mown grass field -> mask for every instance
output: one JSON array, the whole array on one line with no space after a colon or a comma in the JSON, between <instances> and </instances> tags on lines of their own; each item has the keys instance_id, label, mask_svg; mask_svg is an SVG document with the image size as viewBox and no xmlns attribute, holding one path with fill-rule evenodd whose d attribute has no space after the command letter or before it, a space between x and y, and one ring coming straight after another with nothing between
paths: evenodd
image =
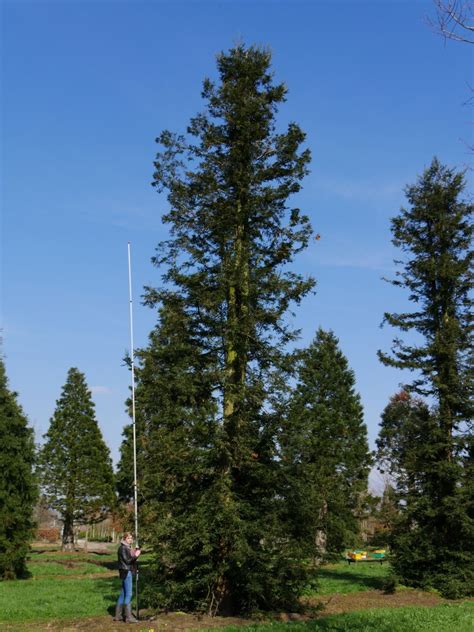
<instances>
[{"instance_id":1,"label":"mown grass field","mask_svg":"<svg viewBox=\"0 0 474 632\"><path fill-rule=\"evenodd\" d=\"M30 574L29 579L0 583L0 629L17 630L41 630L51 623L53 630L75 629L73 621L90 618L97 618L88 626L92 630L114 630L110 615L120 588L120 584L115 567L115 546L100 552L63 553L45 548L33 552L28 566ZM278 622L222 628L223 632L308 632L320 630L343 632L452 632L470 632L474 627L474 604L467 602L420 607L416 605L407 607L369 609L361 602L373 591L380 591L390 570L388 564L359 564L349 566L344 562L323 567L319 570L317 585L308 586L304 597L329 604L334 597L351 599L350 613L324 615L314 621ZM142 632L161 628L151 623L144 622L134 628ZM178 629L192 629L197 620L189 615L189 626ZM142 569L147 567L147 555L142 558ZM202 631L207 626L204 622L198 626ZM172 624L166 624L168 630L175 629Z\"/></svg>"},{"instance_id":2,"label":"mown grass field","mask_svg":"<svg viewBox=\"0 0 474 632\"><path fill-rule=\"evenodd\" d=\"M48 547L33 550L28 565L30 578L21 580L0 583L0 630L3 623L38 621L105 615L110 607L114 605L120 589L120 583L116 569L116 547L112 546L102 553L90 552L64 553ZM144 556L142 566L146 566L146 556Z\"/></svg>"},{"instance_id":3,"label":"mown grass field","mask_svg":"<svg viewBox=\"0 0 474 632\"><path fill-rule=\"evenodd\" d=\"M390 572L390 566L386 561L382 564L376 563L361 563L348 565L345 561L340 563L327 565L318 570L317 589L308 588L307 595L328 595L336 593L341 593L345 594L373 589L379 590L383 589L384 583Z\"/></svg>"},{"instance_id":4,"label":"mown grass field","mask_svg":"<svg viewBox=\"0 0 474 632\"><path fill-rule=\"evenodd\" d=\"M107 611L107 607L111 605L118 596L119 583L115 578L85 579L56 579L52 577L41 579L5 582L0 585L0 630L3 623L35 621L46 621L50 619L66 619L76 617L82 617L104 615Z\"/></svg>"}]
</instances>

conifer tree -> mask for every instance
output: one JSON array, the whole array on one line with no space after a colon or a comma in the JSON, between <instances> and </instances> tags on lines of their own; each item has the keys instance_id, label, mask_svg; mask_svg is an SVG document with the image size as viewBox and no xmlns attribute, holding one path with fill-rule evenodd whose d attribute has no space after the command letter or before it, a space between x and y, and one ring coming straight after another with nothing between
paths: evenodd
<instances>
[{"instance_id":1,"label":"conifer tree","mask_svg":"<svg viewBox=\"0 0 474 632\"><path fill-rule=\"evenodd\" d=\"M28 426L27 420L16 400L16 393L9 390L3 358L0 358L0 433L2 444L0 456L0 579L12 579L24 576L26 572L26 560L29 550L29 545L34 535L33 511L38 495L38 486L33 470L35 458L33 431Z\"/></svg>"},{"instance_id":2,"label":"conifer tree","mask_svg":"<svg viewBox=\"0 0 474 632\"><path fill-rule=\"evenodd\" d=\"M129 503L133 498L134 491L133 487L134 483L133 456L133 427L131 423L124 427L122 434L122 442L120 448L120 455L115 476L116 489L119 502L125 503ZM143 437L143 431L138 436Z\"/></svg>"},{"instance_id":3,"label":"conifer tree","mask_svg":"<svg viewBox=\"0 0 474 632\"><path fill-rule=\"evenodd\" d=\"M473 276L472 271L472 206L461 199L465 184L464 175L441 165L436 158L415 185L407 187L406 193L410 206L392 220L393 243L403 251L405 258L393 284L409 291L409 299L416 304L416 312L385 314L385 321L405 332L416 331L421 341L417 344L394 340L391 354L378 352L382 363L417 372L414 381L404 387L406 391L431 398L435 403L429 414L425 405L410 400L407 414L398 415L402 402L393 402L384 414L379 445L380 458L401 464L397 482L402 488L406 504L404 514L406 534L394 540L395 565L405 582L420 586L435 586L450 596L462 595L473 585L474 569L473 565L474 531L472 524L472 483L469 447L472 435L473 398L472 341L473 328L472 305ZM390 430L395 423L400 426L395 434ZM424 551L424 562L421 558L420 545ZM390 418L394 409L396 413L395 421Z\"/></svg>"},{"instance_id":4,"label":"conifer tree","mask_svg":"<svg viewBox=\"0 0 474 632\"><path fill-rule=\"evenodd\" d=\"M336 554L345 547L356 543L359 535L357 516L367 489L367 480L371 457L368 449L367 434L360 397L355 391L355 377L339 347L338 340L331 330L327 332L320 328L310 346L301 352L298 367L298 381L290 400L288 419L284 427L281 440L283 457L289 480L287 504L292 514L304 513L298 522L313 530L313 540L325 549L319 553Z\"/></svg>"},{"instance_id":5,"label":"conifer tree","mask_svg":"<svg viewBox=\"0 0 474 632\"><path fill-rule=\"evenodd\" d=\"M154 264L165 266L164 289L147 288L146 301L152 307L160 306L160 321L141 357L141 371L137 372L137 397L145 429L144 482L147 505L154 512L148 536L154 544L160 571L164 576L162 604L203 609L211 613L294 606L301 582L296 545L286 537L280 518L282 508L276 454L276 422L270 399L274 372L286 369L285 345L296 337L283 318L291 303L298 303L314 283L284 268L307 243L311 233L308 218L286 204L289 196L298 192L310 158L308 150L300 150L305 134L292 122L285 133L276 133L275 118L278 105L285 100L286 86L272 82L269 52L258 48L239 46L217 57L219 83L204 80L203 93L207 110L190 121L187 138L164 131L157 140L164 147L157 156L154 186L168 191L170 209L163 219L170 226L171 238L158 246Z\"/></svg>"},{"instance_id":6,"label":"conifer tree","mask_svg":"<svg viewBox=\"0 0 474 632\"><path fill-rule=\"evenodd\" d=\"M76 368L71 368L68 372L67 379L57 403L40 455L41 469L41 480L43 493L50 507L58 511L63 522L62 548L72 548L74 543L74 525L79 524L89 524L101 520L114 503L114 476L109 451L104 441L95 417L94 404L83 373Z\"/></svg>"},{"instance_id":7,"label":"conifer tree","mask_svg":"<svg viewBox=\"0 0 474 632\"><path fill-rule=\"evenodd\" d=\"M382 497L377 499L377 505L372 514L376 521L376 528L370 540L371 546L385 547L389 546L392 535L400 517L399 497L394 487L390 482L386 481L383 492Z\"/></svg>"},{"instance_id":8,"label":"conifer tree","mask_svg":"<svg viewBox=\"0 0 474 632\"><path fill-rule=\"evenodd\" d=\"M380 434L377 439L378 457L379 466L382 472L388 474L395 484L395 488L400 498L406 500L407 496L419 494L422 496L426 494L430 479L426 476L427 464L430 459L435 466L436 460L436 454L429 439L433 439L436 429L435 419L426 403L421 398L413 396L408 392L403 390L393 396L382 413Z\"/></svg>"}]
</instances>

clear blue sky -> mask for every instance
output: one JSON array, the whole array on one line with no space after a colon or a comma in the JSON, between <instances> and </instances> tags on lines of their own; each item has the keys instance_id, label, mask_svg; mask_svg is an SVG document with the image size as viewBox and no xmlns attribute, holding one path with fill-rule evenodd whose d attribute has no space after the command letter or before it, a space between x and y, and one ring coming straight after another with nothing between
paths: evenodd
<instances>
[{"instance_id":1,"label":"clear blue sky","mask_svg":"<svg viewBox=\"0 0 474 632\"><path fill-rule=\"evenodd\" d=\"M281 126L294 119L304 128L313 156L311 171L295 203L308 212L322 239L299 257L297 268L318 278L318 292L300 306L294 323L302 329L301 345L309 343L319 325L334 330L355 373L373 446L380 413L403 378L402 373L381 366L376 359L377 348L387 349L394 332L379 327L384 312L406 308L404 292L384 283L380 277L393 273L394 251L390 243L389 220L404 202L403 186L414 181L435 154L446 164L461 167L467 163L471 113L466 106L472 61L468 45L446 43L429 29L424 19L435 12L431 1L305 2L292 0L122 2L110 1L7 2L2 3L3 51L3 97L2 296L3 348L10 382L39 438L46 430L69 367L76 366L85 373L94 395L99 423L115 460L126 418L124 407L130 377L121 360L129 346L128 315L127 241L132 242L136 346L144 345L156 316L138 302L144 284L159 285L159 275L149 261L164 233L160 219L168 204L150 187L156 137L163 128L183 132L190 117L203 108L199 90L204 76L215 76L215 54L239 42L268 45L272 51L275 76L289 85L289 98L280 113Z\"/></svg>"}]
</instances>

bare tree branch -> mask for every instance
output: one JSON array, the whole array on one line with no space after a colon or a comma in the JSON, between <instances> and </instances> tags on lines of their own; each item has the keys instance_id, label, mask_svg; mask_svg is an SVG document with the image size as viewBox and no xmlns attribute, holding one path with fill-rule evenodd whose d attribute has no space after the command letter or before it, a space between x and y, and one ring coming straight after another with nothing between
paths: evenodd
<instances>
[{"instance_id":1,"label":"bare tree branch","mask_svg":"<svg viewBox=\"0 0 474 632\"><path fill-rule=\"evenodd\" d=\"M445 39L472 44L474 43L474 4L473 0L433 0L436 7L437 13L436 22L428 17L428 23L434 31L442 35Z\"/></svg>"}]
</instances>

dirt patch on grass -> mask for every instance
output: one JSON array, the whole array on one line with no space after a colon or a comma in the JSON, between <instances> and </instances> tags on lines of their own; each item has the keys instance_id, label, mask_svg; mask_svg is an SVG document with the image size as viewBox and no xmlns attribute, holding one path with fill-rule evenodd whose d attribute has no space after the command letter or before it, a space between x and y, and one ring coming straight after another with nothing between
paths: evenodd
<instances>
[{"instance_id":1,"label":"dirt patch on grass","mask_svg":"<svg viewBox=\"0 0 474 632\"><path fill-rule=\"evenodd\" d=\"M445 600L435 594L412 590L402 590L392 595L387 595L380 591L372 591L316 597L307 600L308 604L315 606L321 603L324 607L316 617L320 618L325 616L374 608L393 608L409 606L421 606L430 607L446 603L457 603ZM160 614L155 617L146 616L146 611L140 623L129 628L138 632L160 632L187 631L205 629L216 629L231 625L238 626L249 625L257 621L235 617L212 617L183 613L176 613ZM1 628L6 632L71 632L85 630L92 632L119 632L124 630L123 623L113 623L111 616L82 618L75 620L9 625ZM282 613L275 618L280 621L299 621L316 618L294 613Z\"/></svg>"},{"instance_id":2,"label":"dirt patch on grass","mask_svg":"<svg viewBox=\"0 0 474 632\"><path fill-rule=\"evenodd\" d=\"M76 560L64 559L47 559L35 560L37 559L29 560L36 565L45 565L53 563L63 566L67 568L76 568L81 566L87 563L93 564L101 566L103 565L100 561L90 560L84 557L85 558L77 558Z\"/></svg>"},{"instance_id":3,"label":"dirt patch on grass","mask_svg":"<svg viewBox=\"0 0 474 632\"><path fill-rule=\"evenodd\" d=\"M110 554L118 548L118 542L116 545L108 543L94 542L87 542L87 546L84 546L84 543L75 546L74 551L66 550L62 550L59 544L46 544L42 542L33 542L31 548L34 553L41 553L56 554L60 555L77 553L78 554L96 553L101 554Z\"/></svg>"},{"instance_id":4,"label":"dirt patch on grass","mask_svg":"<svg viewBox=\"0 0 474 632\"><path fill-rule=\"evenodd\" d=\"M407 589L398 591L393 594L385 594L383 591L375 590L356 592L345 594L337 594L311 598L307 600L308 604L313 605L322 604L324 608L321 612L322 616L375 608L393 608L409 606L435 606L444 603L451 603L436 594L414 590Z\"/></svg>"},{"instance_id":5,"label":"dirt patch on grass","mask_svg":"<svg viewBox=\"0 0 474 632\"><path fill-rule=\"evenodd\" d=\"M114 577L117 576L117 572L109 571L105 571L103 572L98 572L82 574L74 574L64 575L60 574L48 575L47 574L43 575L39 574L28 579L28 581L35 581L47 579L62 580L74 580L93 579Z\"/></svg>"},{"instance_id":6,"label":"dirt patch on grass","mask_svg":"<svg viewBox=\"0 0 474 632\"><path fill-rule=\"evenodd\" d=\"M32 560L33 563L41 568L41 565L47 565L51 563L57 564L69 569L79 569L86 564L96 566L102 569L104 573L108 570L111 575L113 570L118 575L117 562L111 562L99 560L95 560L83 557L85 558L79 558L75 560L66 559L60 559ZM82 575L78 575L74 577L82 577Z\"/></svg>"},{"instance_id":7,"label":"dirt patch on grass","mask_svg":"<svg viewBox=\"0 0 474 632\"><path fill-rule=\"evenodd\" d=\"M164 632L185 631L215 628L221 628L232 625L242 626L252 624L251 620L234 617L212 617L181 613L169 613L161 614L154 618L141 618L140 623L129 627L120 622L114 622L111 616L105 617L83 618L75 620L9 625L2 627L2 632L71 632L85 630L92 632L124 632L125 628L139 632Z\"/></svg>"}]
</instances>

